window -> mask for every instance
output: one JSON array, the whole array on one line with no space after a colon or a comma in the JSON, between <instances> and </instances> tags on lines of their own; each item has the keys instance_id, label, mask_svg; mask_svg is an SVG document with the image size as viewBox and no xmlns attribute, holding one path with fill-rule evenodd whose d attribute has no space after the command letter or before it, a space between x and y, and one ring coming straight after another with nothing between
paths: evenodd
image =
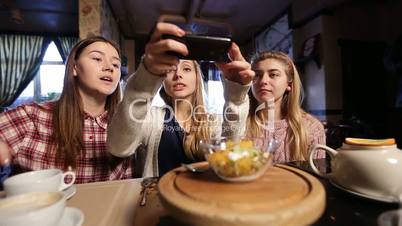
<instances>
[{"instance_id":1,"label":"window","mask_svg":"<svg viewBox=\"0 0 402 226\"><path fill-rule=\"evenodd\" d=\"M57 98L60 94L62 90L63 86L63 82L65 70L65 66L63 62L62 58L54 42L51 42L48 47L38 73L35 77L10 107L12 108L24 103L37 102L41 102L51 100Z\"/></svg>"},{"instance_id":2,"label":"window","mask_svg":"<svg viewBox=\"0 0 402 226\"><path fill-rule=\"evenodd\" d=\"M292 30L289 27L288 19L288 15L286 13L273 24L267 28L258 35L256 36L255 41L255 51L260 52L268 50L272 50L281 51L287 54L292 58L293 58Z\"/></svg>"}]
</instances>

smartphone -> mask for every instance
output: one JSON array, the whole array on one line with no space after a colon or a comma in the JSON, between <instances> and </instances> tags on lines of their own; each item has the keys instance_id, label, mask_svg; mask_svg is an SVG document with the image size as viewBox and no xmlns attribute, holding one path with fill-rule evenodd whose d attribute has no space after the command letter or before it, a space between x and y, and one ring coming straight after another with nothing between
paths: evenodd
<instances>
[{"instance_id":1,"label":"smartphone","mask_svg":"<svg viewBox=\"0 0 402 226\"><path fill-rule=\"evenodd\" d=\"M180 42L186 45L188 49L189 53L186 57L176 52L170 52L168 53L174 55L182 59L188 59L200 61L228 62L230 61L228 56L228 52L232 42L230 37L223 37L191 34L187 34L183 37L179 37L172 35L163 35L162 38L165 39L172 39Z\"/></svg>"}]
</instances>

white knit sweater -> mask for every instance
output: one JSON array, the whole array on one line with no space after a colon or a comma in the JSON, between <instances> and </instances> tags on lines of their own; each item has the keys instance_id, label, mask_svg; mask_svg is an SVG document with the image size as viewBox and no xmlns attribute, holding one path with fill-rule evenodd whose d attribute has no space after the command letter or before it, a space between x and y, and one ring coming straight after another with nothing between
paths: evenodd
<instances>
[{"instance_id":1,"label":"white knit sweater","mask_svg":"<svg viewBox=\"0 0 402 226\"><path fill-rule=\"evenodd\" d=\"M108 127L107 149L111 154L121 157L126 157L135 154L135 174L143 177L158 176L158 150L164 123L165 108L157 107L151 107L152 98L154 97L163 83L164 77L155 76L146 70L141 62L139 69L130 78L128 82L124 93L124 97L110 123ZM219 135L229 136L239 134L244 134L245 126L249 104L247 93L251 85L242 85L223 79L224 97L225 99L224 114L230 114L230 121L224 120L222 126L224 131L217 130L214 136Z\"/></svg>"}]
</instances>

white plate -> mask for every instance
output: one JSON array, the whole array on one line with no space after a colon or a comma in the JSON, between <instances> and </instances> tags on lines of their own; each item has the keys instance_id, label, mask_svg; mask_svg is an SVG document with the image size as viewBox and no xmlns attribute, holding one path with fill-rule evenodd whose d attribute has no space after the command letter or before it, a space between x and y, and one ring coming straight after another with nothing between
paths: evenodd
<instances>
[{"instance_id":1,"label":"white plate","mask_svg":"<svg viewBox=\"0 0 402 226\"><path fill-rule=\"evenodd\" d=\"M83 224L84 220L84 216L83 212L79 209L76 208L66 207L62 217L58 225L59 226L80 226Z\"/></svg>"},{"instance_id":2,"label":"white plate","mask_svg":"<svg viewBox=\"0 0 402 226\"><path fill-rule=\"evenodd\" d=\"M76 188L75 185L72 185L72 186L62 191L66 197L67 199L67 200L71 198L76 192Z\"/></svg>"},{"instance_id":3,"label":"white plate","mask_svg":"<svg viewBox=\"0 0 402 226\"><path fill-rule=\"evenodd\" d=\"M334 186L341 190L345 191L358 196L374 200L383 202L392 203L399 203L398 199L395 198L391 196L375 196L367 194L365 194L355 191L349 189L342 186L338 184L337 184L331 180L328 181Z\"/></svg>"}]
</instances>

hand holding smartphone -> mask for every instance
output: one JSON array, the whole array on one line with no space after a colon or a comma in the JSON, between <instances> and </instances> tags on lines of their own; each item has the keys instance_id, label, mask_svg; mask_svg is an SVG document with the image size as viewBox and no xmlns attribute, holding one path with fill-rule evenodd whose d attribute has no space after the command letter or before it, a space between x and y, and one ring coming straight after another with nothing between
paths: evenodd
<instances>
[{"instance_id":1,"label":"hand holding smartphone","mask_svg":"<svg viewBox=\"0 0 402 226\"><path fill-rule=\"evenodd\" d=\"M217 22L202 20L193 20L189 22L185 18L177 16L166 16L168 17L163 17L158 21L175 24L177 26L186 31L186 35L179 37L172 35L162 35L162 39L172 39L186 45L190 54L184 56L175 52L167 52L182 59L188 59L200 61L229 62L228 52L232 42L230 29L227 25Z\"/></svg>"},{"instance_id":2,"label":"hand holding smartphone","mask_svg":"<svg viewBox=\"0 0 402 226\"><path fill-rule=\"evenodd\" d=\"M165 39L172 39L182 43L186 45L188 49L189 53L186 57L178 53L174 52L169 52L169 53L178 57L181 59L188 59L202 61L207 61L226 62L230 61L228 54L229 49L231 45L231 39L227 37L206 36L202 35L198 35L186 34L185 36L181 37L170 35L163 35L162 38Z\"/></svg>"}]
</instances>

